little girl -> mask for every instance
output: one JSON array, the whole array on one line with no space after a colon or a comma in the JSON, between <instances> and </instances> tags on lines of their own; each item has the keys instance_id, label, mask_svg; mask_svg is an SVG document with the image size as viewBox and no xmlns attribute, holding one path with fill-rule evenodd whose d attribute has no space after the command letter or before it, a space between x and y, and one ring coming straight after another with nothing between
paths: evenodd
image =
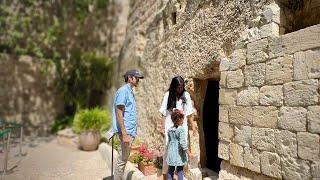
<instances>
[{"instance_id":1,"label":"little girl","mask_svg":"<svg viewBox=\"0 0 320 180\"><path fill-rule=\"evenodd\" d=\"M185 132L182 126L184 117L184 115L183 111L174 108L171 116L174 126L170 127L168 131L168 141L167 152L167 156L168 172L167 176L168 180L173 180L174 172L176 170L178 176L178 180L183 180L184 173L183 172L183 167L187 162L187 158L186 153L190 158L191 154L192 153L188 150L188 146L187 143L185 139Z\"/></svg>"}]
</instances>

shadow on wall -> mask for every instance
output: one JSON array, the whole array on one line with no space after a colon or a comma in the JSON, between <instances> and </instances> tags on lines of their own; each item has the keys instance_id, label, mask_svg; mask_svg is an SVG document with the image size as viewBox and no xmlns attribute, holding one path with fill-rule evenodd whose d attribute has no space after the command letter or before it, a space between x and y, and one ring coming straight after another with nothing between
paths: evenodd
<instances>
[{"instance_id":1,"label":"shadow on wall","mask_svg":"<svg viewBox=\"0 0 320 180\"><path fill-rule=\"evenodd\" d=\"M320 1L318 0L278 0L278 3L281 9L280 30L280 34L284 34L292 32L311 26L315 25L320 23Z\"/></svg>"}]
</instances>

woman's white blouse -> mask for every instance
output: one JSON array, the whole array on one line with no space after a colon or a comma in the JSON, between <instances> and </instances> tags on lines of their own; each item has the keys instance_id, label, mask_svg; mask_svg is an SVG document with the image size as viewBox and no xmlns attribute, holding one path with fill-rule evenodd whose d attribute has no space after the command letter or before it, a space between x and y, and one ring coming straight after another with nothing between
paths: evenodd
<instances>
[{"instance_id":1,"label":"woman's white blouse","mask_svg":"<svg viewBox=\"0 0 320 180\"><path fill-rule=\"evenodd\" d=\"M186 133L184 134L186 135L185 138L186 142L188 142L188 127L187 116L188 116L194 113L190 94L186 91L184 92L184 96L186 99L186 103L182 103L182 99L180 99L177 101L176 102L176 108L180 110L183 110L185 114L182 127L183 127ZM167 91L164 96L161 107L159 110L159 111L162 115L166 117L165 122L165 141L167 146L168 140L168 134L167 136L168 129L172 127L173 125L173 123L171 119L171 114L167 109L167 107L169 92Z\"/></svg>"}]
</instances>

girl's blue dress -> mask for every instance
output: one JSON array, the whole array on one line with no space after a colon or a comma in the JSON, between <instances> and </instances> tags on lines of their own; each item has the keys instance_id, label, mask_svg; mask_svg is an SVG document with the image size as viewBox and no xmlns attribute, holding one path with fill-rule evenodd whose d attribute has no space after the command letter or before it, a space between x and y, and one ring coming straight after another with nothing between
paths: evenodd
<instances>
[{"instance_id":1,"label":"girl's blue dress","mask_svg":"<svg viewBox=\"0 0 320 180\"><path fill-rule=\"evenodd\" d=\"M168 131L168 136L167 155L167 159L166 159L169 166L183 166L187 163L187 159L186 150L188 150L187 141L186 143L185 136L185 131L183 127L181 126L176 127L171 127Z\"/></svg>"}]
</instances>

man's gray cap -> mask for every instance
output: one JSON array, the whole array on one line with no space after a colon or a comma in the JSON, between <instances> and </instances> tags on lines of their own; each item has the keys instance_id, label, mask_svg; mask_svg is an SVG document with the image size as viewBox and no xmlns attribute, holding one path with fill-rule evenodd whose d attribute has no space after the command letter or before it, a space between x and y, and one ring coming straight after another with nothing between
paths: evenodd
<instances>
[{"instance_id":1,"label":"man's gray cap","mask_svg":"<svg viewBox=\"0 0 320 180\"><path fill-rule=\"evenodd\" d=\"M125 73L124 77L132 76L142 79L145 77L137 70L130 70Z\"/></svg>"}]
</instances>

